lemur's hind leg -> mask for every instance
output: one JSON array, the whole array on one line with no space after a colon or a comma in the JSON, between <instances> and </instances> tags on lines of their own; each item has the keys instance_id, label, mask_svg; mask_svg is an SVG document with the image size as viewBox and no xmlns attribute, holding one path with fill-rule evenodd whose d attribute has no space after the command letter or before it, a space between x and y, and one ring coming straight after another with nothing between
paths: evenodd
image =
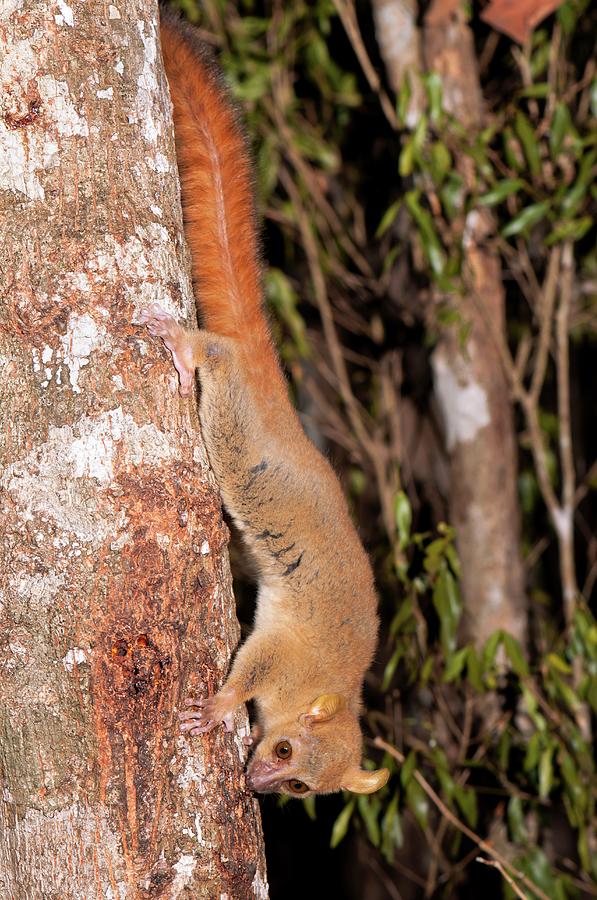
<instances>
[{"instance_id":1,"label":"lemur's hind leg","mask_svg":"<svg viewBox=\"0 0 597 900\"><path fill-rule=\"evenodd\" d=\"M208 358L220 355L223 349L224 339L207 331L186 329L182 326L157 303L141 311L140 322L146 325L149 333L162 339L167 349L171 352L174 365L179 375L180 387L181 396L189 396L192 392L195 370L206 362Z\"/></svg>"}]
</instances>

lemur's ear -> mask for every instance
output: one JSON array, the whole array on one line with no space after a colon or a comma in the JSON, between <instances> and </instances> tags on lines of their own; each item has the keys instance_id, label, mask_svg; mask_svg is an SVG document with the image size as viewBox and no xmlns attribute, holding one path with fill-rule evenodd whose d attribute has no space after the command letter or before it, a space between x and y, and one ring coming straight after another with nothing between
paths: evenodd
<instances>
[{"instance_id":1,"label":"lemur's ear","mask_svg":"<svg viewBox=\"0 0 597 900\"><path fill-rule=\"evenodd\" d=\"M300 720L306 724L320 723L331 719L346 707L346 700L341 694L324 694L315 699L307 711L300 716Z\"/></svg>"},{"instance_id":2,"label":"lemur's ear","mask_svg":"<svg viewBox=\"0 0 597 900\"><path fill-rule=\"evenodd\" d=\"M363 769L357 766L353 766L346 770L343 776L341 788L360 794L369 794L375 792L387 783L390 774L387 768L372 771Z\"/></svg>"}]
</instances>

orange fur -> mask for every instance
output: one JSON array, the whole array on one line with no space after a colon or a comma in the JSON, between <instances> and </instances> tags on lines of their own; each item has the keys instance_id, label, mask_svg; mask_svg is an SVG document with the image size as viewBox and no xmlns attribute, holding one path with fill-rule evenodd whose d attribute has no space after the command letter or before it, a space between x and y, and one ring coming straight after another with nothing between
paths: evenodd
<instances>
[{"instance_id":1,"label":"orange fur","mask_svg":"<svg viewBox=\"0 0 597 900\"><path fill-rule=\"evenodd\" d=\"M201 383L200 412L204 441L225 505L254 564L258 585L255 629L237 653L226 682L214 696L193 699L181 716L181 729L193 735L206 733L224 721L228 728L237 705L254 698L261 731L246 775L253 790L301 796L346 789L365 794L383 787L390 773L385 769L372 772L360 767L362 737L359 722L363 677L373 655L377 630L376 599L372 572L333 469L306 436L288 396L263 311L249 163L241 128L210 57L191 29L166 14L162 21L163 51L172 97L187 239L190 244L198 303L206 329L186 330L157 304L141 312L141 320L170 350L184 396L192 395L196 369Z\"/></svg>"},{"instance_id":2,"label":"orange fur","mask_svg":"<svg viewBox=\"0 0 597 900\"><path fill-rule=\"evenodd\" d=\"M247 355L260 363L246 368L261 389L284 388L264 311L252 183L252 169L246 149L246 140L236 111L226 92L221 74L205 45L200 42L191 28L163 14L161 28L162 51L172 99L186 238L192 254L193 273L203 325L206 329L222 336L240 339Z\"/></svg>"}]
</instances>

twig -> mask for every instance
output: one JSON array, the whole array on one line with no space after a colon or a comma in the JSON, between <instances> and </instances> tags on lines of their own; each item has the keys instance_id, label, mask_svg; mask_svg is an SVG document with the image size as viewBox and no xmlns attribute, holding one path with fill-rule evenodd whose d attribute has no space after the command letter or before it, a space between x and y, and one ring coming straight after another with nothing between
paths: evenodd
<instances>
[{"instance_id":1,"label":"twig","mask_svg":"<svg viewBox=\"0 0 597 900\"><path fill-rule=\"evenodd\" d=\"M496 859L488 859L478 856L474 861L497 869L518 897L522 900L529 900L528 895L524 893L505 869Z\"/></svg>"},{"instance_id":2,"label":"twig","mask_svg":"<svg viewBox=\"0 0 597 900\"><path fill-rule=\"evenodd\" d=\"M560 574L562 585L565 618L568 629L572 627L578 597L574 553L574 510L576 486L572 441L570 405L569 317L572 300L574 275L574 261L572 244L569 240L563 245L560 302L556 318L556 363L559 419L559 447L562 484L562 502L559 519L559 529L556 522L560 554ZM575 716L581 733L589 741L591 733L591 718L587 703L579 703ZM582 661L576 654L573 663L573 685L577 692L582 678Z\"/></svg>"},{"instance_id":3,"label":"twig","mask_svg":"<svg viewBox=\"0 0 597 900\"><path fill-rule=\"evenodd\" d=\"M556 246L551 252L549 258L547 272L541 293L542 297L539 313L540 322L539 345L535 362L529 393L530 398L534 403L538 402L542 387L544 382L548 359L554 308L557 294L561 254L560 247Z\"/></svg>"},{"instance_id":4,"label":"twig","mask_svg":"<svg viewBox=\"0 0 597 900\"><path fill-rule=\"evenodd\" d=\"M353 5L345 0L333 0L334 4L370 87L378 96L382 110L388 122L394 130L399 130L399 122L393 106L388 96L381 86L380 79L371 62L364 44Z\"/></svg>"},{"instance_id":5,"label":"twig","mask_svg":"<svg viewBox=\"0 0 597 900\"><path fill-rule=\"evenodd\" d=\"M364 275L368 277L372 277L372 270L370 264L347 233L346 225L341 221L332 205L328 201L318 179L301 154L296 151L293 133L283 114L285 107L283 99L279 96L280 92L277 81L273 81L274 101L264 99L264 106L281 137L283 141L285 154L309 191L323 217L327 230L338 242Z\"/></svg>"},{"instance_id":6,"label":"twig","mask_svg":"<svg viewBox=\"0 0 597 900\"><path fill-rule=\"evenodd\" d=\"M423 790L446 819L480 848L486 854L510 872L512 876L524 884L542 900L551 900L524 872L518 869L511 863L488 842L483 839L462 822L445 804L419 770L414 769L413 776ZM404 755L394 747L377 736L374 740L374 744L388 753L402 765L405 760Z\"/></svg>"},{"instance_id":7,"label":"twig","mask_svg":"<svg viewBox=\"0 0 597 900\"><path fill-rule=\"evenodd\" d=\"M474 704L469 690L466 695L463 727L459 737L458 755L461 759L465 757L467 749L470 743L472 728ZM435 855L431 861L427 881L425 897L432 897L437 885L438 860ZM449 823L447 818L443 817L437 830L437 842L441 848ZM456 780L461 787L465 785L471 770L463 770ZM438 697L443 697L441 690L434 695Z\"/></svg>"},{"instance_id":8,"label":"twig","mask_svg":"<svg viewBox=\"0 0 597 900\"><path fill-rule=\"evenodd\" d=\"M573 258L571 242L566 242L562 257L562 272L560 292L560 302L556 318L556 362L558 393L559 433L560 462L562 477L562 505L560 510L558 536L560 543L560 568L563 591L565 616L568 627L572 624L578 591L576 580L574 558L574 529L573 524L575 485L575 476L572 443L570 413L569 333L569 317L572 297L573 281Z\"/></svg>"},{"instance_id":9,"label":"twig","mask_svg":"<svg viewBox=\"0 0 597 900\"><path fill-rule=\"evenodd\" d=\"M367 854L366 861L367 864L375 874L384 887L388 895L393 900L403 900L403 896L384 871L372 854Z\"/></svg>"}]
</instances>

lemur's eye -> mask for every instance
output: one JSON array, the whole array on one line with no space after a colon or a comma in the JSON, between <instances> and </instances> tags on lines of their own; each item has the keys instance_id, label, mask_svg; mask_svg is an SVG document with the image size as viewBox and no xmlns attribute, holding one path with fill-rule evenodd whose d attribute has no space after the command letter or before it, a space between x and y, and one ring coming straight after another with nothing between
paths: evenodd
<instances>
[{"instance_id":1,"label":"lemur's eye","mask_svg":"<svg viewBox=\"0 0 597 900\"><path fill-rule=\"evenodd\" d=\"M287 784L292 793L297 794L303 794L310 790L309 788L304 782L297 779L293 779L289 781L288 780Z\"/></svg>"},{"instance_id":2,"label":"lemur's eye","mask_svg":"<svg viewBox=\"0 0 597 900\"><path fill-rule=\"evenodd\" d=\"M285 760L289 759L292 755L292 746L287 740L283 740L278 742L275 748L275 752L278 758Z\"/></svg>"}]
</instances>

